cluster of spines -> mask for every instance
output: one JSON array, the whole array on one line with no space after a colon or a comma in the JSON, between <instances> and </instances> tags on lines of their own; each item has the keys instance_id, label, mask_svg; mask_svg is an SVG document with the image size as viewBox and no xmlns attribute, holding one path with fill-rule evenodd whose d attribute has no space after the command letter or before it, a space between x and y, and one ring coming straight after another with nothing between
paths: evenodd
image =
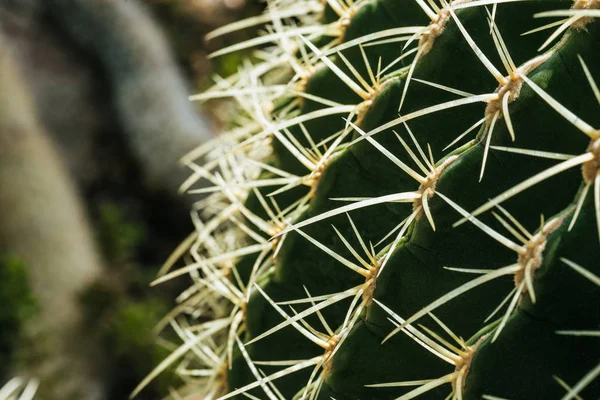
<instances>
[{"instance_id":1,"label":"cluster of spines","mask_svg":"<svg viewBox=\"0 0 600 400\"><path fill-rule=\"evenodd\" d=\"M451 4L419 1L272 1L263 16L233 25L229 30L266 22L272 23L265 35L221 51L216 55L256 45L275 45L257 52L258 64L244 64L236 76L218 80L214 89L194 98L235 97L240 109L232 130L182 160L195 172L181 190L207 195L192 214L197 231L187 238L161 272L156 284L186 274L195 284L178 299L180 304L165 320L185 342L139 386L181 357L179 372L192 383L198 382L205 398L228 398L240 394L278 399L289 397L290 390L277 387L277 379L304 373L305 387L297 387L299 398L317 398L334 366L334 359L357 323L375 303L393 325L384 342L400 331L441 360L455 367L454 371L440 377L396 382L369 382L369 387L415 387L399 398L410 399L450 382L453 386L449 398L462 398L471 364L478 348L496 340L525 296L535 304L534 274L541 267L548 237L568 220L568 232L575 226L585 206L594 208L600 232L599 132L556 100L528 76L553 56L599 14L597 1L578 1L569 9L544 12L536 16L563 16L567 17L530 32L557 27L539 49L558 41L551 49L517 66L495 22L498 10L510 1L457 1ZM516 255L517 263L492 269L445 268L451 272L479 274L404 318L375 295L376 281L402 244L419 229L437 230L431 202L438 198L464 218L453 225L458 226L467 221ZM478 181L482 181L491 151L562 161L510 187L470 213L437 187L441 175L476 144L481 145ZM494 133L503 118L509 140L528 133L515 129L509 110L525 85L591 141L587 151L578 155L494 145ZM329 165L359 146L379 155L380 168L395 168L391 176L403 175L415 190L370 197L346 196L329 200L350 204L318 211L320 184ZM294 294L306 294L299 299L276 300L262 286L278 274L279 254L289 236L321 252L320 259L331 259L361 277L339 279L340 292L315 294L299 280ZM435 48L435 41L442 37L447 23L452 25L498 85L492 93L477 94L417 77L419 61ZM535 235L500 205L524 191L576 166L583 166L584 184L573 206L549 222L543 221ZM466 342L432 312L482 284L513 274L516 285L486 321L507 306L500 319ZM440 146L421 143L419 131L412 132L407 123L448 110L460 112L463 106L486 103L484 116L445 146L444 151L478 128L477 138L435 162L434 155ZM350 38L345 34L364 6L375 3L407 12L416 5L422 13L422 25L378 30ZM269 336L291 328L322 349L321 353L302 360L253 360L252 345ZM459 10L486 7L489 33L508 76L503 76L462 23ZM400 221L385 225L386 232L375 245L369 240L381 231L361 228L348 213L396 203L412 206ZM393 84L399 97L397 117L371 127L370 112ZM419 83L459 98L414 109L409 108L412 86ZM284 322L267 324L257 331L248 332L250 294L266 303L260 307ZM344 230L334 228L334 247L306 233L306 228L333 217L344 218ZM340 102L336 94L321 97L311 84L319 73L338 79L342 86L335 86L351 104ZM600 373L597 366L571 387L559 377L555 379L568 390L564 398L573 398ZM600 91L584 59L579 55L581 71L600 107ZM381 54L374 60L368 49L394 44L398 52L382 66ZM375 135L401 126L403 130L394 134L399 152L375 139ZM597 284L598 277L570 259L560 258L563 263ZM425 325L414 326L415 321L428 315L455 345ZM176 259L184 253L189 260L188 266L169 272ZM495 228L478 216L494 207ZM362 65L353 64L343 51L352 51ZM240 368L240 362L247 372L232 378L232 367ZM189 189L201 179L210 182L201 189ZM590 331L559 331L579 335L595 335ZM336 123L323 123L325 132L319 132L319 122L328 118ZM520 244L500 233L498 226L511 234ZM334 306L339 308L333 317L325 312ZM554 213L565 206L557 204ZM270 355L256 351L262 358Z\"/></svg>"},{"instance_id":2,"label":"cluster of spines","mask_svg":"<svg viewBox=\"0 0 600 400\"><path fill-rule=\"evenodd\" d=\"M34 379L30 380L25 379L21 377L15 377L8 381L4 386L0 387L0 399L7 400L32 400L37 390L40 382Z\"/></svg>"}]
</instances>

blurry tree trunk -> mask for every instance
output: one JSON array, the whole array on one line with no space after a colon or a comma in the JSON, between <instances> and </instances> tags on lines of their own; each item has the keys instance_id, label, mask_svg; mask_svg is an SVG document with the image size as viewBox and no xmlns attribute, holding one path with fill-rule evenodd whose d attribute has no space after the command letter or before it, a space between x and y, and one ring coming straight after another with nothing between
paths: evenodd
<instances>
[{"instance_id":1,"label":"blurry tree trunk","mask_svg":"<svg viewBox=\"0 0 600 400\"><path fill-rule=\"evenodd\" d=\"M78 303L79 292L101 275L101 267L82 206L66 172L38 121L26 90L8 55L5 51L0 60L0 251L21 258L27 266L32 290L40 306L40 313L29 322L27 329L30 347L22 351L27 354L26 373L41 379L40 395L46 400L73 399L101 399L101 386L93 369L98 363L95 345L81 334L81 315Z\"/></svg>"},{"instance_id":2,"label":"blurry tree trunk","mask_svg":"<svg viewBox=\"0 0 600 400\"><path fill-rule=\"evenodd\" d=\"M213 136L213 129L206 119L201 117L188 98L190 93L179 72L165 39L151 19L143 6L136 1L110 0L46 0L49 12L77 43L99 59L108 78L117 112L131 149L142 166L144 177L151 186L168 190L174 193L190 172L177 163L180 158Z\"/></svg>"},{"instance_id":3,"label":"blurry tree trunk","mask_svg":"<svg viewBox=\"0 0 600 400\"><path fill-rule=\"evenodd\" d=\"M212 136L213 129L208 119L187 100L189 92L165 41L140 0L0 0L0 48L0 254L18 255L27 265L33 291L41 306L41 312L28 327L31 346L21 352L27 355L26 372L41 379L39 398L45 400L93 400L105 398L103 374L95 369L103 366L100 344L80 330L83 316L76 297L109 270L102 268L86 215L85 205L77 198L84 192L87 200L99 194L141 209L141 218L149 218L162 213L170 226L189 224L185 201L193 201L190 195L175 201L177 188L190 173L178 164L178 159ZM171 194L169 207L148 207L148 192L159 191ZM152 244L182 239L159 226L153 228ZM133 175L145 183L130 182ZM150 261L159 265L162 259ZM133 163L137 172L131 173Z\"/></svg>"}]
</instances>

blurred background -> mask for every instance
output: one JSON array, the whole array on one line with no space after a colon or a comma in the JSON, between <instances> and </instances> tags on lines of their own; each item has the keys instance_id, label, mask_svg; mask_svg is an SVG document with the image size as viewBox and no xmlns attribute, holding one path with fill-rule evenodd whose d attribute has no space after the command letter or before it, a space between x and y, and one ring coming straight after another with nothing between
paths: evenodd
<instances>
[{"instance_id":1,"label":"blurred background","mask_svg":"<svg viewBox=\"0 0 600 400\"><path fill-rule=\"evenodd\" d=\"M260 0L0 0L0 387L13 376L34 377L41 381L36 399L56 400L125 399L145 375L174 349L166 337L157 342L152 332L157 322L174 306L174 298L183 288L175 282L150 288L149 283L173 250L193 229L188 212L195 198L176 194L188 171L177 164L178 159L219 132L221 117L229 111L228 102L213 102L201 109L186 98L212 84L211 74L225 76L235 72L243 53L208 61L208 53L254 35L251 29L206 41L203 36L212 29L261 12ZM168 394L168 388L179 384L172 371L165 372L140 394L139 399L159 399Z\"/></svg>"}]
</instances>

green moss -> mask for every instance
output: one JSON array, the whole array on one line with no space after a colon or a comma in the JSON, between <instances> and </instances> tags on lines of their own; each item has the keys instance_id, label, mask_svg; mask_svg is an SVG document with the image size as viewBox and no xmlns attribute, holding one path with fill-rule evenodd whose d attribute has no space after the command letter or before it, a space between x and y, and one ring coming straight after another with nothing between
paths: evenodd
<instances>
[{"instance_id":1,"label":"green moss","mask_svg":"<svg viewBox=\"0 0 600 400\"><path fill-rule=\"evenodd\" d=\"M134 257L136 252L146 236L146 228L140 223L131 221L117 204L110 202L105 202L98 206L97 228L99 241L106 257L112 262L116 263L129 261Z\"/></svg>"},{"instance_id":2,"label":"green moss","mask_svg":"<svg viewBox=\"0 0 600 400\"><path fill-rule=\"evenodd\" d=\"M170 354L171 350L156 346L156 337L150 332L168 310L160 300L149 300L144 302L124 304L119 308L106 328L104 334L104 338L114 360L115 366L111 372L116 383L111 389L116 393L122 393L126 391L130 391L149 373L151 368L159 363ZM181 383L175 374L173 368L169 368L150 384L148 396L167 393L169 387L176 387Z\"/></svg>"},{"instance_id":3,"label":"green moss","mask_svg":"<svg viewBox=\"0 0 600 400\"><path fill-rule=\"evenodd\" d=\"M25 323L33 318L39 310L39 306L30 290L26 265L21 259L10 256L0 256L0 361L0 380L6 379L6 375L9 371L12 365L16 360L16 349L22 339L23 330Z\"/></svg>"},{"instance_id":4,"label":"green moss","mask_svg":"<svg viewBox=\"0 0 600 400\"><path fill-rule=\"evenodd\" d=\"M96 283L87 289L81 297L88 332L98 338L108 357L108 367L105 371L109 390L110 398L119 398L129 394L138 383L149 373L151 368L168 356L171 350L157 346L157 338L152 334L152 330L168 310L163 300L159 298L153 298L136 301L121 295L112 285L104 283ZM180 381L171 367L149 385L147 396L159 398L161 394L166 393L169 387L179 385Z\"/></svg>"}]
</instances>

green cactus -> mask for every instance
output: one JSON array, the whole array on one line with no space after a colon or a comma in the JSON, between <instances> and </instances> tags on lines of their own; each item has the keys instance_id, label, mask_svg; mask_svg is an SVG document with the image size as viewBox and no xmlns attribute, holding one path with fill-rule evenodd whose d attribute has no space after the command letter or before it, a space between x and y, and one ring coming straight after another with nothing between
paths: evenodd
<instances>
[{"instance_id":1,"label":"green cactus","mask_svg":"<svg viewBox=\"0 0 600 400\"><path fill-rule=\"evenodd\" d=\"M185 343L148 375L135 394L167 366L176 362L189 383L183 390L205 398L332 399L544 399L599 398L600 389L600 283L600 121L600 0L456 0L449 4L442 0L284 0L270 2L265 15L234 25L229 30L269 22L271 26L262 37L218 51L215 56L264 43L269 46L256 52L256 64L244 64L236 75L223 80L196 100L232 96L240 106L231 121L231 130L182 159L194 172L181 188L200 197L194 219L197 230L181 244L155 284L188 274L193 283L170 316ZM187 266L174 269L174 259L186 253Z\"/></svg>"}]
</instances>

